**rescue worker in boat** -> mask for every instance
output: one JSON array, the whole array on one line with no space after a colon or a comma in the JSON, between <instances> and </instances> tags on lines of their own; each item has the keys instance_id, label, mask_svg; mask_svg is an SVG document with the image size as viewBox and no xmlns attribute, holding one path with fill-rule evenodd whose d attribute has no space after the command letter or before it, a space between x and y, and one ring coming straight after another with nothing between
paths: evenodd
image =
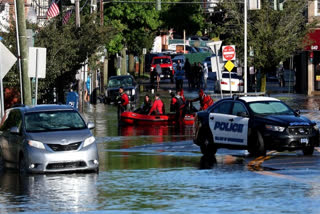
<instances>
[{"instance_id":1,"label":"rescue worker in boat","mask_svg":"<svg viewBox=\"0 0 320 214\"><path fill-rule=\"evenodd\" d=\"M160 98L160 95L158 94L156 94L154 103L153 104L148 114L149 115L153 114L154 115L161 115L165 113L165 109L164 104Z\"/></svg>"},{"instance_id":2,"label":"rescue worker in boat","mask_svg":"<svg viewBox=\"0 0 320 214\"><path fill-rule=\"evenodd\" d=\"M200 89L199 92L199 97L192 100L188 100L191 102L201 101L200 102L200 110L205 110L214 103L214 102L210 96L204 93L203 89Z\"/></svg>"},{"instance_id":3,"label":"rescue worker in boat","mask_svg":"<svg viewBox=\"0 0 320 214\"><path fill-rule=\"evenodd\" d=\"M178 124L178 122L182 122L184 118L185 114L185 98L183 96L183 90L179 89L177 92L177 95L173 96L175 94L171 94L172 97L170 107L170 111L175 111L175 120Z\"/></svg>"},{"instance_id":4,"label":"rescue worker in boat","mask_svg":"<svg viewBox=\"0 0 320 214\"><path fill-rule=\"evenodd\" d=\"M124 92L124 88L121 86L119 89L119 93L120 97L118 99L118 120L120 117L121 113L128 110L129 104L129 99L128 95Z\"/></svg>"},{"instance_id":5,"label":"rescue worker in boat","mask_svg":"<svg viewBox=\"0 0 320 214\"><path fill-rule=\"evenodd\" d=\"M152 102L149 95L147 93L144 98L144 100L141 106L139 106L141 107L137 109L133 112L143 114L148 114L152 106Z\"/></svg>"}]
</instances>

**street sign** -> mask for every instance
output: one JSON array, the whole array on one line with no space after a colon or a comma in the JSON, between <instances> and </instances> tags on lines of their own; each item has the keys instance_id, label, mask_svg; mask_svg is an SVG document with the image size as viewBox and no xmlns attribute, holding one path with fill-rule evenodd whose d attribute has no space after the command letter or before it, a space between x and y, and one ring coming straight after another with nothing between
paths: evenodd
<instances>
[{"instance_id":1,"label":"street sign","mask_svg":"<svg viewBox=\"0 0 320 214\"><path fill-rule=\"evenodd\" d=\"M235 50L235 46L233 45L229 45L227 46L223 46L222 49L223 61L235 60L236 56L235 58L236 55Z\"/></svg>"},{"instance_id":2,"label":"street sign","mask_svg":"<svg viewBox=\"0 0 320 214\"><path fill-rule=\"evenodd\" d=\"M29 47L29 51L28 70L28 75L29 77L40 78L45 78L46 76L46 48L33 47Z\"/></svg>"},{"instance_id":3,"label":"street sign","mask_svg":"<svg viewBox=\"0 0 320 214\"><path fill-rule=\"evenodd\" d=\"M0 64L1 68L0 69L1 79L3 79L7 73L8 73L11 68L15 63L17 59L10 51L11 50L7 49L0 41Z\"/></svg>"},{"instance_id":4,"label":"street sign","mask_svg":"<svg viewBox=\"0 0 320 214\"><path fill-rule=\"evenodd\" d=\"M0 117L3 117L4 115L4 100L3 87L3 83L2 81L5 76L11 68L15 63L17 59L0 41L0 113L1 113Z\"/></svg>"},{"instance_id":5,"label":"street sign","mask_svg":"<svg viewBox=\"0 0 320 214\"><path fill-rule=\"evenodd\" d=\"M230 73L231 71L235 66L230 60L225 64L225 67Z\"/></svg>"}]
</instances>

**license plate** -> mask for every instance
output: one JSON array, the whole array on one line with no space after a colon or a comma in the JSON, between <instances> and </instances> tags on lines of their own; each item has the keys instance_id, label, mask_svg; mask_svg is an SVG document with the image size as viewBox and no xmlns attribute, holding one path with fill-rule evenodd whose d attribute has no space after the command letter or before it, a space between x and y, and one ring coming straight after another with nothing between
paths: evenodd
<instances>
[{"instance_id":1,"label":"license plate","mask_svg":"<svg viewBox=\"0 0 320 214\"><path fill-rule=\"evenodd\" d=\"M301 138L300 141L301 144L308 144L309 143L308 138Z\"/></svg>"},{"instance_id":2,"label":"license plate","mask_svg":"<svg viewBox=\"0 0 320 214\"><path fill-rule=\"evenodd\" d=\"M165 77L163 76L165 75L160 75L161 78Z\"/></svg>"}]
</instances>

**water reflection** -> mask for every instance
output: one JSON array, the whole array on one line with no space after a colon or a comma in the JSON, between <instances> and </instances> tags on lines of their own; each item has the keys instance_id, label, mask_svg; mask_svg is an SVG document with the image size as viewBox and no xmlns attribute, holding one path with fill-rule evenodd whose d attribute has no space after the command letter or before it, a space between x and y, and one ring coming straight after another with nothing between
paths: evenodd
<instances>
[{"instance_id":1,"label":"water reflection","mask_svg":"<svg viewBox=\"0 0 320 214\"><path fill-rule=\"evenodd\" d=\"M56 174L38 175L20 176L17 172L7 171L0 174L0 213L23 212L40 211L44 212L49 210L57 212L61 211L74 212L93 210L95 210L99 203L97 198L98 194L96 187L96 184L98 175L94 173L90 174L80 174L76 173L70 174Z\"/></svg>"}]
</instances>

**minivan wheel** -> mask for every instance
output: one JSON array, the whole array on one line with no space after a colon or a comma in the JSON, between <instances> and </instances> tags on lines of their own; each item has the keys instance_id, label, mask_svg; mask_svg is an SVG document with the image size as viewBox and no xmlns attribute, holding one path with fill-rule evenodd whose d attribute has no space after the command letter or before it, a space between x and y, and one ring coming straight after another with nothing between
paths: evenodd
<instances>
[{"instance_id":1,"label":"minivan wheel","mask_svg":"<svg viewBox=\"0 0 320 214\"><path fill-rule=\"evenodd\" d=\"M308 147L304 147L302 150L304 155L313 155L314 150L314 146L310 146Z\"/></svg>"},{"instance_id":2,"label":"minivan wheel","mask_svg":"<svg viewBox=\"0 0 320 214\"><path fill-rule=\"evenodd\" d=\"M5 167L3 157L1 151L0 152L0 171L4 171Z\"/></svg>"}]
</instances>

